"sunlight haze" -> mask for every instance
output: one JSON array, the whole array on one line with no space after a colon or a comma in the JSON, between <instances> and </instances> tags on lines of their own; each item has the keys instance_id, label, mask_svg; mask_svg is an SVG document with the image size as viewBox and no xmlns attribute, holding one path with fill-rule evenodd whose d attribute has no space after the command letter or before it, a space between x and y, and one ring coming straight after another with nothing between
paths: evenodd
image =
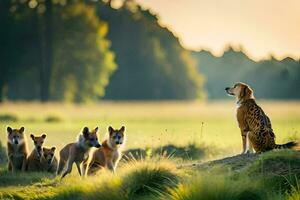
<instances>
[{"instance_id":1,"label":"sunlight haze","mask_svg":"<svg viewBox=\"0 0 300 200\"><path fill-rule=\"evenodd\" d=\"M161 24L166 26L176 34L181 40L181 42L186 48L195 50L204 49L210 50L216 55L221 55L225 46L229 44L238 45L242 45L250 57L257 60L268 57L272 53L276 58L280 59L286 56L290 56L294 58L299 58L300 54L300 0L288 0L284 1L278 0L216 0L174 0L170 1L166 0L136 0L145 8L149 8L155 13L159 15Z\"/></svg>"}]
</instances>

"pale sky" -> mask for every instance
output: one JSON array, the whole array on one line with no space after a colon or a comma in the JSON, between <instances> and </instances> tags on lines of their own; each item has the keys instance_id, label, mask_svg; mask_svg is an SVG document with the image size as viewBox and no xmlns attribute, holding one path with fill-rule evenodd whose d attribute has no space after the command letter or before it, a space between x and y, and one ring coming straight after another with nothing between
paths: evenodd
<instances>
[{"instance_id":1,"label":"pale sky","mask_svg":"<svg viewBox=\"0 0 300 200\"><path fill-rule=\"evenodd\" d=\"M271 53L278 58L289 56L296 58L300 58L300 0L137 0L144 8L149 8L160 17L160 24L166 26L180 38L182 45L189 49L197 50L202 48L210 50L216 55L220 55L227 44L242 45L250 57L256 60L267 57Z\"/></svg>"}]
</instances>

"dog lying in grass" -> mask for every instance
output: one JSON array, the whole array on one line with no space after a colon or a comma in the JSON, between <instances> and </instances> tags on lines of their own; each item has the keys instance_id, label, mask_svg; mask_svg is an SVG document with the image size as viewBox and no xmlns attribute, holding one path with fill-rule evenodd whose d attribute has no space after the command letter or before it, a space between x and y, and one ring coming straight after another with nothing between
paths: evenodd
<instances>
[{"instance_id":1,"label":"dog lying in grass","mask_svg":"<svg viewBox=\"0 0 300 200\"><path fill-rule=\"evenodd\" d=\"M25 131L24 126L19 129L12 129L11 127L7 127L8 140L7 145L8 165L8 171L12 171L13 173L18 170L25 171L26 167L26 162L28 154L28 150L26 138L24 131Z\"/></svg>"},{"instance_id":2,"label":"dog lying in grass","mask_svg":"<svg viewBox=\"0 0 300 200\"><path fill-rule=\"evenodd\" d=\"M80 133L78 137L78 141L73 143L67 144L65 147L61 149L60 154L59 164L58 167L57 172L58 176L63 170L66 164L66 169L62 175L61 178L65 177L67 174L71 173L73 163L75 163L79 172L80 176L85 176L86 174L87 162L89 158L89 154L92 147L98 148L102 146L99 143L97 134L98 130L98 127L90 131L88 127L84 127L82 131L82 133ZM81 167L81 163L82 165L82 170Z\"/></svg>"},{"instance_id":3,"label":"dog lying in grass","mask_svg":"<svg viewBox=\"0 0 300 200\"><path fill-rule=\"evenodd\" d=\"M107 140L106 140L102 143L102 147L94 151L92 155L90 163L88 165L88 175L92 175L96 173L101 169L103 168L107 168L113 172L115 172L117 166L122 156L122 149L123 149L126 137L125 136L125 127L123 126L119 129L113 129L110 125L108 129L109 135Z\"/></svg>"},{"instance_id":4,"label":"dog lying in grass","mask_svg":"<svg viewBox=\"0 0 300 200\"><path fill-rule=\"evenodd\" d=\"M274 149L288 148L292 148L298 144L294 142L289 142L285 144L275 144L275 135L272 128L270 119L264 112L261 107L257 105L253 94L253 90L246 84L238 82L234 86L225 88L225 91L230 95L235 97L238 108L237 109L237 119L239 127L241 131L242 138L243 144L243 153L247 153L251 150L252 146L256 152L259 153Z\"/></svg>"},{"instance_id":5,"label":"dog lying in grass","mask_svg":"<svg viewBox=\"0 0 300 200\"><path fill-rule=\"evenodd\" d=\"M41 164L41 157L43 153L43 145L46 138L46 134L44 134L40 136L34 136L32 133L30 136L34 143L34 148L31 153L27 159L27 168L26 166L27 171L42 171L43 169L42 165Z\"/></svg>"}]
</instances>

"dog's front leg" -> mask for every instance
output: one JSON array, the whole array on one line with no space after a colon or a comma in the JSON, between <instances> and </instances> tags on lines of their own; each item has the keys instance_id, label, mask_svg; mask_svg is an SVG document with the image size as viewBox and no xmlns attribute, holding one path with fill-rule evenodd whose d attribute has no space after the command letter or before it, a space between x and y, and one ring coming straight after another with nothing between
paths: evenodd
<instances>
[{"instance_id":1,"label":"dog's front leg","mask_svg":"<svg viewBox=\"0 0 300 200\"><path fill-rule=\"evenodd\" d=\"M82 176L80 165L81 163L80 162L76 162L77 169L80 176Z\"/></svg>"},{"instance_id":2,"label":"dog's front leg","mask_svg":"<svg viewBox=\"0 0 300 200\"><path fill-rule=\"evenodd\" d=\"M242 140L243 149L242 154L245 154L247 151L247 147L248 149L247 144L247 138L248 132L243 130L241 130Z\"/></svg>"},{"instance_id":3,"label":"dog's front leg","mask_svg":"<svg viewBox=\"0 0 300 200\"><path fill-rule=\"evenodd\" d=\"M88 159L84 161L82 167L82 172L84 177L86 177L89 166L89 162Z\"/></svg>"},{"instance_id":4,"label":"dog's front leg","mask_svg":"<svg viewBox=\"0 0 300 200\"><path fill-rule=\"evenodd\" d=\"M22 168L21 169L23 173L26 169L27 161L25 154L24 157L22 161Z\"/></svg>"},{"instance_id":5,"label":"dog's front leg","mask_svg":"<svg viewBox=\"0 0 300 200\"><path fill-rule=\"evenodd\" d=\"M249 136L250 132L246 132L246 137L245 148L243 154L247 154L250 153L250 149L252 148L251 141L250 143Z\"/></svg>"},{"instance_id":6,"label":"dog's front leg","mask_svg":"<svg viewBox=\"0 0 300 200\"><path fill-rule=\"evenodd\" d=\"M67 174L71 173L72 169L72 167L74 160L71 156L68 160L67 165L67 167L61 178L61 179L65 177Z\"/></svg>"},{"instance_id":7,"label":"dog's front leg","mask_svg":"<svg viewBox=\"0 0 300 200\"><path fill-rule=\"evenodd\" d=\"M247 134L248 148L247 153L253 153L254 152L252 142L251 144L250 136L251 132L248 132Z\"/></svg>"},{"instance_id":8,"label":"dog's front leg","mask_svg":"<svg viewBox=\"0 0 300 200\"><path fill-rule=\"evenodd\" d=\"M113 172L115 172L115 170L114 165L112 161L109 161L107 164L108 169Z\"/></svg>"}]
</instances>

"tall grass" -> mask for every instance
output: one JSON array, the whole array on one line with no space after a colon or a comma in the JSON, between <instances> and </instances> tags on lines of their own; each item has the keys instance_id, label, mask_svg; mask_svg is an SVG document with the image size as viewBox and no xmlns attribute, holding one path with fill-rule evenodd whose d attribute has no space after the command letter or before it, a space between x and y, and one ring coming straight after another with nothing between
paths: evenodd
<instances>
[{"instance_id":1,"label":"tall grass","mask_svg":"<svg viewBox=\"0 0 300 200\"><path fill-rule=\"evenodd\" d=\"M14 188L12 187L0 189L0 197L3 199L11 198L12 199L70 199L74 200L79 199L92 199L115 200L138 199L151 196L154 197L166 192L171 188L175 187L179 181L180 177L180 173L171 161L159 160L155 163L148 161L135 162L127 163L117 174L113 174L107 171L103 171L94 177L81 178L74 174L61 181L59 178L54 178L50 176L46 177L44 175L36 173L28 174L21 174L24 176L31 177L31 186L26 186ZM14 183L18 182L16 178L22 179L21 175L14 178ZM36 182L35 178L39 178L40 180Z\"/></svg>"},{"instance_id":2,"label":"tall grass","mask_svg":"<svg viewBox=\"0 0 300 200\"><path fill-rule=\"evenodd\" d=\"M273 200L280 199L281 195L271 192L266 190L258 184L252 181L246 179L240 180L236 180L221 176L209 175L211 176L197 176L193 178L185 183L181 184L175 189L171 190L171 195L168 195L168 199L177 200Z\"/></svg>"}]
</instances>

